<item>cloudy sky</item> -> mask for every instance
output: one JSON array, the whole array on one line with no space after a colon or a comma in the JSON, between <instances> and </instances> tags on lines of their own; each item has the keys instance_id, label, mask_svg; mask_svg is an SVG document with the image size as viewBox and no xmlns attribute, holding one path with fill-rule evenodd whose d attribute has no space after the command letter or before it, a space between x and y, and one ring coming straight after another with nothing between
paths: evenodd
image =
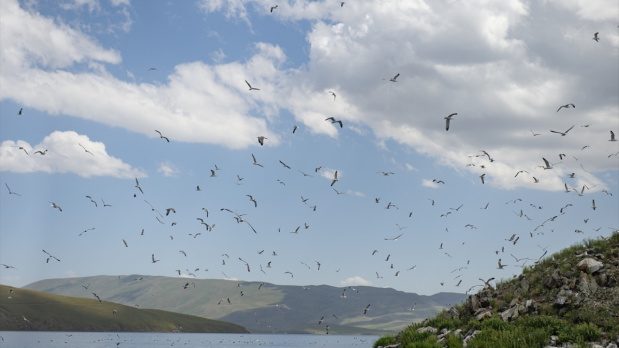
<instances>
[{"instance_id":1,"label":"cloudy sky","mask_svg":"<svg viewBox=\"0 0 619 348\"><path fill-rule=\"evenodd\" d=\"M443 291L463 292L487 277L510 278L542 256L586 239L607 236L619 227L619 142L611 142L611 131L619 136L619 6L616 1L355 1L287 1L231 0L178 2L114 0L16 1L0 1L0 262L0 283L19 286L45 278L99 275L136 274L179 276L254 280L283 284L369 285L425 294ZM454 113L448 132L444 117Z\"/></svg>"}]
</instances>

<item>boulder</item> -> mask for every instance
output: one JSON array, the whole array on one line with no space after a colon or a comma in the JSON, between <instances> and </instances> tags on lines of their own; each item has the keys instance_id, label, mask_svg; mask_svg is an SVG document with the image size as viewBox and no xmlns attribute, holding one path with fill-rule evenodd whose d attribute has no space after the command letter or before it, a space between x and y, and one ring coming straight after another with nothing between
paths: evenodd
<instances>
[{"instance_id":1,"label":"boulder","mask_svg":"<svg viewBox=\"0 0 619 348\"><path fill-rule=\"evenodd\" d=\"M604 267L603 263L596 260L592 258L586 258L582 260L577 264L577 268L582 271L588 272L590 274L597 272L599 270Z\"/></svg>"}]
</instances>

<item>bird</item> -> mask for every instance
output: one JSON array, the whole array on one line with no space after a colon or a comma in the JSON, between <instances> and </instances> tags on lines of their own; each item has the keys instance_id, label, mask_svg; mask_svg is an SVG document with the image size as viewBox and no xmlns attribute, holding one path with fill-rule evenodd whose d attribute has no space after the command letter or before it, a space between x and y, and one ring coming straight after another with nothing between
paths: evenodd
<instances>
[{"instance_id":1,"label":"bird","mask_svg":"<svg viewBox=\"0 0 619 348\"><path fill-rule=\"evenodd\" d=\"M549 131L551 132L559 134L561 134L561 136L566 136L566 135L574 126L573 124L573 126L569 128L569 129L564 132L557 131L551 130Z\"/></svg>"},{"instance_id":2,"label":"bird","mask_svg":"<svg viewBox=\"0 0 619 348\"><path fill-rule=\"evenodd\" d=\"M249 87L250 92L252 90L260 90L260 89L252 87L248 81L246 79L245 81L246 83Z\"/></svg>"},{"instance_id":3,"label":"bird","mask_svg":"<svg viewBox=\"0 0 619 348\"><path fill-rule=\"evenodd\" d=\"M161 132L157 130L154 131L157 132L160 136L160 138L165 139L168 143L169 141L169 139L165 136L163 136Z\"/></svg>"},{"instance_id":4,"label":"bird","mask_svg":"<svg viewBox=\"0 0 619 348\"><path fill-rule=\"evenodd\" d=\"M481 180L482 184L484 184L485 183L484 178L486 174L485 173L479 176Z\"/></svg>"},{"instance_id":5,"label":"bird","mask_svg":"<svg viewBox=\"0 0 619 348\"><path fill-rule=\"evenodd\" d=\"M557 111L557 112L563 108L575 108L575 105L571 103L569 103L564 105L563 105L558 108Z\"/></svg>"},{"instance_id":6,"label":"bird","mask_svg":"<svg viewBox=\"0 0 619 348\"><path fill-rule=\"evenodd\" d=\"M298 127L299 126L295 125L294 124L292 133L294 134L298 128Z\"/></svg>"},{"instance_id":7,"label":"bird","mask_svg":"<svg viewBox=\"0 0 619 348\"><path fill-rule=\"evenodd\" d=\"M11 191L11 190L7 183L5 183L6 188L7 187L9 194L14 194L18 196L22 196L21 195L15 192Z\"/></svg>"},{"instance_id":8,"label":"bird","mask_svg":"<svg viewBox=\"0 0 619 348\"><path fill-rule=\"evenodd\" d=\"M60 259L59 259L48 252L45 250L43 249L41 250L49 256L46 261L48 264L49 262L49 260L53 258L54 259L59 262L60 262Z\"/></svg>"},{"instance_id":9,"label":"bird","mask_svg":"<svg viewBox=\"0 0 619 348\"><path fill-rule=\"evenodd\" d=\"M13 266L7 265L6 264L2 264L3 267L7 269L14 268L12 269L17 269Z\"/></svg>"},{"instance_id":10,"label":"bird","mask_svg":"<svg viewBox=\"0 0 619 348\"><path fill-rule=\"evenodd\" d=\"M390 82L398 82L396 81L400 74L398 72L394 77L390 79Z\"/></svg>"},{"instance_id":11,"label":"bird","mask_svg":"<svg viewBox=\"0 0 619 348\"><path fill-rule=\"evenodd\" d=\"M258 136L257 138L260 145L263 146L264 144L264 140L267 139L269 139L263 136Z\"/></svg>"},{"instance_id":12,"label":"bird","mask_svg":"<svg viewBox=\"0 0 619 348\"><path fill-rule=\"evenodd\" d=\"M332 91L328 91L328 94L329 92L332 96L333 94L334 102L336 98L336 94Z\"/></svg>"},{"instance_id":13,"label":"bird","mask_svg":"<svg viewBox=\"0 0 619 348\"><path fill-rule=\"evenodd\" d=\"M168 216L170 212L175 213L176 213L175 209L173 208L167 208L166 211L166 216Z\"/></svg>"},{"instance_id":14,"label":"bird","mask_svg":"<svg viewBox=\"0 0 619 348\"><path fill-rule=\"evenodd\" d=\"M506 266L508 266L501 263L501 259L499 259L498 262L498 267L496 268L501 269L502 269Z\"/></svg>"},{"instance_id":15,"label":"bird","mask_svg":"<svg viewBox=\"0 0 619 348\"><path fill-rule=\"evenodd\" d=\"M594 33L594 36L595 37L591 38L597 42L599 42L599 35L598 37L599 32L595 32L597 33Z\"/></svg>"},{"instance_id":16,"label":"bird","mask_svg":"<svg viewBox=\"0 0 619 348\"><path fill-rule=\"evenodd\" d=\"M446 131L450 130L449 129L450 122L453 116L457 115L457 113L453 113L443 118L446 120Z\"/></svg>"},{"instance_id":17,"label":"bird","mask_svg":"<svg viewBox=\"0 0 619 348\"><path fill-rule=\"evenodd\" d=\"M262 167L264 166L257 162L257 161L254 155L252 154L253 161L253 165L256 165Z\"/></svg>"},{"instance_id":18,"label":"bird","mask_svg":"<svg viewBox=\"0 0 619 348\"><path fill-rule=\"evenodd\" d=\"M23 108L20 108L19 112L18 110L18 115L21 115L19 116L23 115Z\"/></svg>"},{"instance_id":19,"label":"bird","mask_svg":"<svg viewBox=\"0 0 619 348\"><path fill-rule=\"evenodd\" d=\"M51 207L58 209L61 213L62 212L62 208L55 203L53 202L49 202L51 203Z\"/></svg>"},{"instance_id":20,"label":"bird","mask_svg":"<svg viewBox=\"0 0 619 348\"><path fill-rule=\"evenodd\" d=\"M337 123L339 123L340 127L343 128L343 124L341 120L335 120L335 118L334 117L330 117L324 120L327 121L331 121L332 124Z\"/></svg>"},{"instance_id":21,"label":"bird","mask_svg":"<svg viewBox=\"0 0 619 348\"><path fill-rule=\"evenodd\" d=\"M137 178L135 178L136 184L134 187L138 188L142 194L144 193L141 187L140 186L139 182Z\"/></svg>"},{"instance_id":22,"label":"bird","mask_svg":"<svg viewBox=\"0 0 619 348\"><path fill-rule=\"evenodd\" d=\"M161 260L156 260L154 256L154 254L152 254L151 258L152 256L152 263L155 263L160 261Z\"/></svg>"},{"instance_id":23,"label":"bird","mask_svg":"<svg viewBox=\"0 0 619 348\"><path fill-rule=\"evenodd\" d=\"M611 137L609 141L617 141L615 137L615 135L613 131L611 129L610 133L610 137Z\"/></svg>"},{"instance_id":24,"label":"bird","mask_svg":"<svg viewBox=\"0 0 619 348\"><path fill-rule=\"evenodd\" d=\"M369 303L364 309L363 312L364 316L365 315L369 309L370 305Z\"/></svg>"},{"instance_id":25,"label":"bird","mask_svg":"<svg viewBox=\"0 0 619 348\"><path fill-rule=\"evenodd\" d=\"M270 9L271 14L274 10L278 8L278 5L274 5L276 6L272 6Z\"/></svg>"},{"instance_id":26,"label":"bird","mask_svg":"<svg viewBox=\"0 0 619 348\"><path fill-rule=\"evenodd\" d=\"M151 67L151 69L150 67L148 71L157 71L157 68L153 67Z\"/></svg>"},{"instance_id":27,"label":"bird","mask_svg":"<svg viewBox=\"0 0 619 348\"><path fill-rule=\"evenodd\" d=\"M336 170L334 174L334 178L331 184L332 187L338 180L339 182L338 177L338 171Z\"/></svg>"},{"instance_id":28,"label":"bird","mask_svg":"<svg viewBox=\"0 0 619 348\"><path fill-rule=\"evenodd\" d=\"M537 136L542 134L539 133L535 133L533 130L529 130L532 132L533 136Z\"/></svg>"},{"instance_id":29,"label":"bird","mask_svg":"<svg viewBox=\"0 0 619 348\"><path fill-rule=\"evenodd\" d=\"M285 168L290 169L292 168L283 162L284 161L279 160L279 161Z\"/></svg>"},{"instance_id":30,"label":"bird","mask_svg":"<svg viewBox=\"0 0 619 348\"><path fill-rule=\"evenodd\" d=\"M545 169L552 169L552 165L544 158L542 158L545 164L546 165L541 168Z\"/></svg>"},{"instance_id":31,"label":"bird","mask_svg":"<svg viewBox=\"0 0 619 348\"><path fill-rule=\"evenodd\" d=\"M595 200L592 200L592 209L595 210L596 210L596 207Z\"/></svg>"},{"instance_id":32,"label":"bird","mask_svg":"<svg viewBox=\"0 0 619 348\"><path fill-rule=\"evenodd\" d=\"M128 247L128 245L125 239L122 239L123 243L124 243L125 247Z\"/></svg>"},{"instance_id":33,"label":"bird","mask_svg":"<svg viewBox=\"0 0 619 348\"><path fill-rule=\"evenodd\" d=\"M28 155L29 155L29 154L26 149L22 146L14 146L12 147L17 147L22 150Z\"/></svg>"},{"instance_id":34,"label":"bird","mask_svg":"<svg viewBox=\"0 0 619 348\"><path fill-rule=\"evenodd\" d=\"M77 144L82 147L85 151L87 153L89 153L94 156L94 154L88 150L80 143Z\"/></svg>"},{"instance_id":35,"label":"bird","mask_svg":"<svg viewBox=\"0 0 619 348\"><path fill-rule=\"evenodd\" d=\"M48 150L46 149L43 151L39 150L34 152L34 154L38 154L37 153L41 155L46 155L46 154Z\"/></svg>"},{"instance_id":36,"label":"bird","mask_svg":"<svg viewBox=\"0 0 619 348\"><path fill-rule=\"evenodd\" d=\"M254 203L255 207L257 207L257 202L253 197L252 195L247 195L245 196L249 197L250 201Z\"/></svg>"},{"instance_id":37,"label":"bird","mask_svg":"<svg viewBox=\"0 0 619 348\"><path fill-rule=\"evenodd\" d=\"M345 3L346 2L341 2L341 7L343 7Z\"/></svg>"},{"instance_id":38,"label":"bird","mask_svg":"<svg viewBox=\"0 0 619 348\"><path fill-rule=\"evenodd\" d=\"M100 298L96 293L92 292L92 293L94 296L95 297L96 297L99 302L102 302Z\"/></svg>"},{"instance_id":39,"label":"bird","mask_svg":"<svg viewBox=\"0 0 619 348\"><path fill-rule=\"evenodd\" d=\"M403 234L403 233L399 234L398 236L391 238L384 238L384 240L391 240L395 241L399 239Z\"/></svg>"}]
</instances>

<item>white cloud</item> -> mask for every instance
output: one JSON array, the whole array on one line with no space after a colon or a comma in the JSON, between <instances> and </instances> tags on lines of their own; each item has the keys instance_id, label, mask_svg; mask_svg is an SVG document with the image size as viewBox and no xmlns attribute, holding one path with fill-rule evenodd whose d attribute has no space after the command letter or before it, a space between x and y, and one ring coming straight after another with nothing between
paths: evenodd
<instances>
[{"instance_id":1,"label":"white cloud","mask_svg":"<svg viewBox=\"0 0 619 348\"><path fill-rule=\"evenodd\" d=\"M353 276L355 277L350 277L340 281L340 285L345 286L371 286L373 282L363 279L362 277L358 276Z\"/></svg>"},{"instance_id":2,"label":"white cloud","mask_svg":"<svg viewBox=\"0 0 619 348\"><path fill-rule=\"evenodd\" d=\"M166 177L178 177L180 173L180 171L176 166L176 165L170 162L164 162L162 163L161 163L157 171L161 173Z\"/></svg>"},{"instance_id":3,"label":"white cloud","mask_svg":"<svg viewBox=\"0 0 619 348\"><path fill-rule=\"evenodd\" d=\"M19 173L41 172L54 173L73 173L82 177L103 176L110 176L120 178L146 177L145 173L128 165L121 160L107 154L104 143L92 141L85 135L80 135L73 131L55 131L43 139L40 143L33 146L22 140L13 141L7 140L0 145L0 161L2 165L2 171L7 171ZM37 151L44 151L45 155L34 153ZM24 153L19 147L23 147L29 154ZM85 152L85 147L90 153Z\"/></svg>"},{"instance_id":4,"label":"white cloud","mask_svg":"<svg viewBox=\"0 0 619 348\"><path fill-rule=\"evenodd\" d=\"M438 184L432 180L428 179L422 179L422 186L433 188L439 188L439 184Z\"/></svg>"}]
</instances>

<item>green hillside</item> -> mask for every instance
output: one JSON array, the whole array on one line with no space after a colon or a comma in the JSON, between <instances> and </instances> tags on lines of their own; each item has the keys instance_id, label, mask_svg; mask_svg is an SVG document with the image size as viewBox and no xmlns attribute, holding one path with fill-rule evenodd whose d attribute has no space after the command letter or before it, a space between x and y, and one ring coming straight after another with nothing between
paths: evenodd
<instances>
[{"instance_id":1,"label":"green hillside","mask_svg":"<svg viewBox=\"0 0 619 348\"><path fill-rule=\"evenodd\" d=\"M407 325L438 313L452 303L459 303L467 297L463 294L442 293L431 296L425 296L388 289L362 286L358 287L306 286L283 286L267 283L235 281L216 279L193 279L152 276L129 275L125 276L101 276L45 280L29 284L26 288L40 291L73 296L92 297L93 290L105 300L143 308L154 308L229 322L245 327L251 332L263 332L282 333L303 332L326 333L326 325L330 326L332 333L357 334L382 334L399 331ZM366 314L362 312L368 304L372 304ZM346 289L345 297L341 296Z\"/></svg>"},{"instance_id":2,"label":"green hillside","mask_svg":"<svg viewBox=\"0 0 619 348\"><path fill-rule=\"evenodd\" d=\"M619 234L616 230L610 237L590 240L563 250L543 260L533 267L526 267L520 276L502 283L481 285L478 293L469 296L464 303L454 306L423 322L411 325L396 335L383 337L376 342L373 347L424 347L428 348L453 347L566 347L617 347L619 343Z\"/></svg>"},{"instance_id":3,"label":"green hillside","mask_svg":"<svg viewBox=\"0 0 619 348\"><path fill-rule=\"evenodd\" d=\"M106 301L99 302L92 294L92 299L64 296L0 285L0 291L3 295L0 299L0 330L15 331L29 330L44 331L121 331L144 332L190 332L213 333L241 333L248 332L242 327L234 324L188 315L153 309L141 309Z\"/></svg>"}]
</instances>

